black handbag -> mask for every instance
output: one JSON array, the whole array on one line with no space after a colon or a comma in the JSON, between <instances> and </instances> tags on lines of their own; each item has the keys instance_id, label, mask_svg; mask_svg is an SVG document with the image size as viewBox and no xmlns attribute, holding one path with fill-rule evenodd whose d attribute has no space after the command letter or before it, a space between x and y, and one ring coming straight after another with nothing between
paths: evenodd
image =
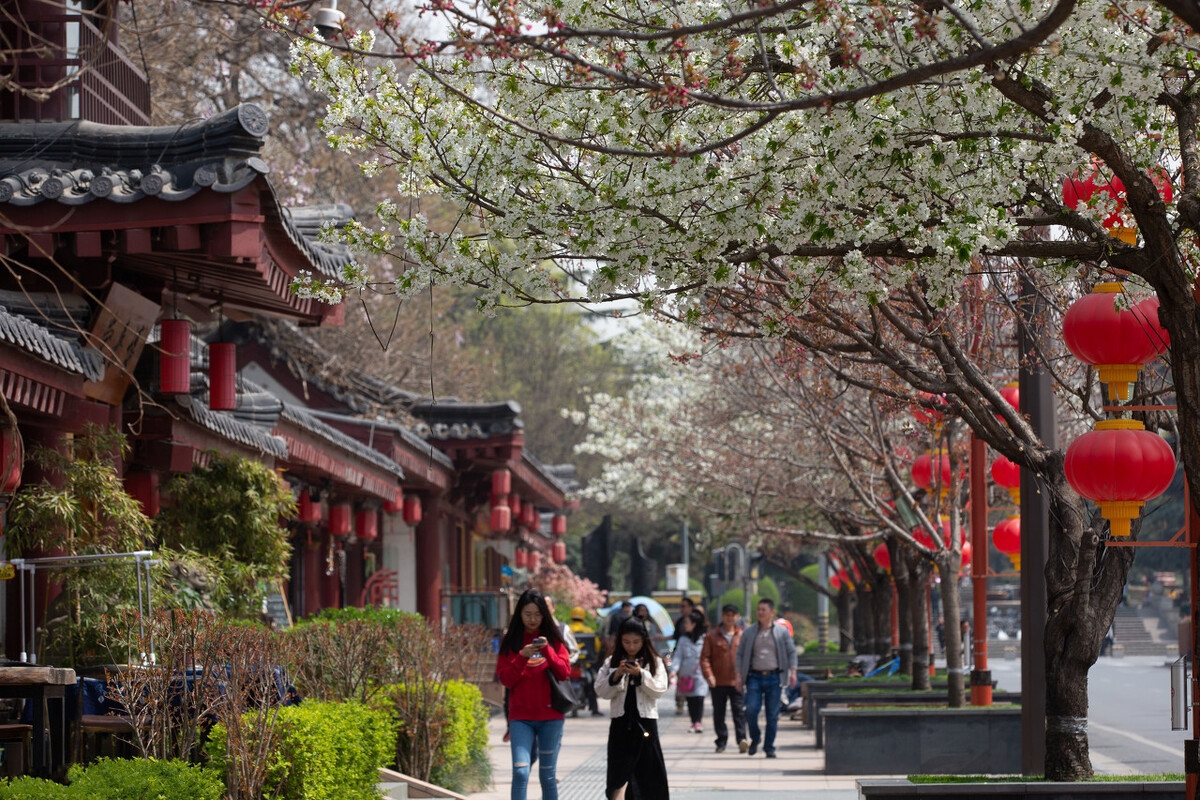
<instances>
[{"instance_id":1,"label":"black handbag","mask_svg":"<svg viewBox=\"0 0 1200 800\"><path fill-rule=\"evenodd\" d=\"M551 706L560 713L567 714L580 708L585 704L570 679L560 680L551 672L547 669L547 674L550 684Z\"/></svg>"}]
</instances>

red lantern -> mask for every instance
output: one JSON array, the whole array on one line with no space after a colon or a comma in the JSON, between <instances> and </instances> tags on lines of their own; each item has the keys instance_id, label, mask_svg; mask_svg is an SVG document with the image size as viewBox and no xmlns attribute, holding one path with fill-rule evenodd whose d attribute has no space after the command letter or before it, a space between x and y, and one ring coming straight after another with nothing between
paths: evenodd
<instances>
[{"instance_id":1,"label":"red lantern","mask_svg":"<svg viewBox=\"0 0 1200 800\"><path fill-rule=\"evenodd\" d=\"M557 564L565 564L567 557L567 549L564 541L559 540L554 542L552 548L552 560Z\"/></svg>"},{"instance_id":2,"label":"red lantern","mask_svg":"<svg viewBox=\"0 0 1200 800\"><path fill-rule=\"evenodd\" d=\"M0 433L0 474L2 481L0 492L10 494L14 492L20 487L22 480L24 457L24 449L23 440L18 430L11 427L5 427Z\"/></svg>"},{"instance_id":3,"label":"red lantern","mask_svg":"<svg viewBox=\"0 0 1200 800\"><path fill-rule=\"evenodd\" d=\"M919 487L928 491L932 491L934 482L933 475L933 457L927 452L918 457L913 463L910 472L914 483ZM940 469L939 491L944 494L949 491L951 476L951 467L949 455L942 452L939 459Z\"/></svg>"},{"instance_id":4,"label":"red lantern","mask_svg":"<svg viewBox=\"0 0 1200 800\"><path fill-rule=\"evenodd\" d=\"M356 515L355 533L357 538L365 542L369 542L375 540L378 535L378 527L377 523L378 515L374 509L360 509Z\"/></svg>"},{"instance_id":5,"label":"red lantern","mask_svg":"<svg viewBox=\"0 0 1200 800\"><path fill-rule=\"evenodd\" d=\"M831 574L828 579L829 587L835 591L841 591L843 584L839 574Z\"/></svg>"},{"instance_id":6,"label":"red lantern","mask_svg":"<svg viewBox=\"0 0 1200 800\"><path fill-rule=\"evenodd\" d=\"M1008 491L1014 503L1020 505L1020 468L1013 462L1001 455L994 460L991 469L991 475L994 482Z\"/></svg>"},{"instance_id":7,"label":"red lantern","mask_svg":"<svg viewBox=\"0 0 1200 800\"><path fill-rule=\"evenodd\" d=\"M1175 475L1176 462L1171 448L1161 436L1145 430L1141 422L1127 419L1110 419L1097 422L1093 431L1077 438L1067 450L1064 467L1067 480L1081 496L1093 501L1100 507L1102 517L1109 521L1112 537L1126 537L1130 535L1130 521L1139 516L1145 502L1162 494L1169 486Z\"/></svg>"},{"instance_id":8,"label":"red lantern","mask_svg":"<svg viewBox=\"0 0 1200 800\"><path fill-rule=\"evenodd\" d=\"M521 518L522 504L520 496L515 493L511 493L508 497L508 505L512 512L513 520L519 524Z\"/></svg>"},{"instance_id":9,"label":"red lantern","mask_svg":"<svg viewBox=\"0 0 1200 800\"><path fill-rule=\"evenodd\" d=\"M352 526L352 508L350 504L343 502L344 503L331 504L329 511L329 526L330 534L336 538L343 538L349 536Z\"/></svg>"},{"instance_id":10,"label":"red lantern","mask_svg":"<svg viewBox=\"0 0 1200 800\"><path fill-rule=\"evenodd\" d=\"M528 555L528 568L531 573L535 573L539 570L541 556L539 552L535 551L530 551Z\"/></svg>"},{"instance_id":11,"label":"red lantern","mask_svg":"<svg viewBox=\"0 0 1200 800\"><path fill-rule=\"evenodd\" d=\"M921 392L917 395L924 403L912 405L912 413L915 420L921 424L931 426L940 425L944 419L944 410L947 406L945 395L936 395L926 392Z\"/></svg>"},{"instance_id":12,"label":"red lantern","mask_svg":"<svg viewBox=\"0 0 1200 800\"><path fill-rule=\"evenodd\" d=\"M916 526L912 532L912 536L915 541L928 549L935 550L939 549L933 538L924 526ZM949 520L943 520L940 524L940 534L943 542L943 546L949 546L951 529ZM935 520L934 524L936 528L938 524Z\"/></svg>"},{"instance_id":13,"label":"red lantern","mask_svg":"<svg viewBox=\"0 0 1200 800\"><path fill-rule=\"evenodd\" d=\"M491 493L493 498L506 497L511 491L511 474L509 470L505 469L495 470L491 475Z\"/></svg>"},{"instance_id":14,"label":"red lantern","mask_svg":"<svg viewBox=\"0 0 1200 800\"><path fill-rule=\"evenodd\" d=\"M160 322L160 391L165 394L188 394L191 388L191 343L190 322L186 320L172 319Z\"/></svg>"},{"instance_id":15,"label":"red lantern","mask_svg":"<svg viewBox=\"0 0 1200 800\"><path fill-rule=\"evenodd\" d=\"M160 509L159 477L157 473L145 472L137 472L126 475L123 480L126 492L138 502L143 514L149 517L155 517Z\"/></svg>"},{"instance_id":16,"label":"red lantern","mask_svg":"<svg viewBox=\"0 0 1200 800\"><path fill-rule=\"evenodd\" d=\"M527 552L522 548L517 548L514 555L513 563L516 568L521 569L525 569L527 566Z\"/></svg>"},{"instance_id":17,"label":"red lantern","mask_svg":"<svg viewBox=\"0 0 1200 800\"><path fill-rule=\"evenodd\" d=\"M528 529L533 530L539 527L540 515L535 505L529 501L523 504L521 512L521 524Z\"/></svg>"},{"instance_id":18,"label":"red lantern","mask_svg":"<svg viewBox=\"0 0 1200 800\"><path fill-rule=\"evenodd\" d=\"M396 494L394 495L393 499L385 501L383 505L383 511L387 513L396 513L402 510L402 504L403 496L401 491L397 490Z\"/></svg>"},{"instance_id":19,"label":"red lantern","mask_svg":"<svg viewBox=\"0 0 1200 800\"><path fill-rule=\"evenodd\" d=\"M874 549L872 553L873 558L879 567L890 575L892 567L889 551L885 542L880 542Z\"/></svg>"},{"instance_id":20,"label":"red lantern","mask_svg":"<svg viewBox=\"0 0 1200 800\"><path fill-rule=\"evenodd\" d=\"M567 527L567 520L565 514L556 514L552 517L551 526L551 534L556 537L561 537L565 535Z\"/></svg>"},{"instance_id":21,"label":"red lantern","mask_svg":"<svg viewBox=\"0 0 1200 800\"><path fill-rule=\"evenodd\" d=\"M490 525L493 532L500 533L507 532L511 527L511 510L505 505L498 505L492 508L491 513Z\"/></svg>"},{"instance_id":22,"label":"red lantern","mask_svg":"<svg viewBox=\"0 0 1200 800\"><path fill-rule=\"evenodd\" d=\"M314 501L310 491L306 490L301 492L298 501L298 518L301 523L314 524L320 521L321 517L321 511L320 504Z\"/></svg>"},{"instance_id":23,"label":"red lantern","mask_svg":"<svg viewBox=\"0 0 1200 800\"><path fill-rule=\"evenodd\" d=\"M1158 298L1147 299L1128 308L1116 308L1117 295L1124 292L1124 285L1118 281L1098 284L1092 293L1074 302L1066 313L1063 324L1063 337L1068 347L1077 358L1097 368L1100 380L1108 384L1117 398L1127 400L1129 396L1129 383L1134 382L1142 366L1160 356L1169 345L1169 337L1158 321Z\"/></svg>"},{"instance_id":24,"label":"red lantern","mask_svg":"<svg viewBox=\"0 0 1200 800\"><path fill-rule=\"evenodd\" d=\"M1096 187L1094 176L1090 175L1083 179L1071 178L1064 180L1062 194L1064 206L1071 210L1077 210L1080 204L1086 205L1095 193Z\"/></svg>"},{"instance_id":25,"label":"red lantern","mask_svg":"<svg viewBox=\"0 0 1200 800\"><path fill-rule=\"evenodd\" d=\"M994 545L999 552L1008 556L1012 562L1016 571L1020 571L1021 552L1020 533L1020 517L1014 515L998 523L993 530L992 539Z\"/></svg>"},{"instance_id":26,"label":"red lantern","mask_svg":"<svg viewBox=\"0 0 1200 800\"><path fill-rule=\"evenodd\" d=\"M970 567L972 554L972 547L970 542L963 542L961 550L961 569L967 569Z\"/></svg>"},{"instance_id":27,"label":"red lantern","mask_svg":"<svg viewBox=\"0 0 1200 800\"><path fill-rule=\"evenodd\" d=\"M1020 395L1019 390L1019 384L1012 382L1000 388L999 392L1002 398L1014 409L1019 411L1020 405L1019 399ZM1000 414L996 414L996 418L1003 421L1004 417Z\"/></svg>"},{"instance_id":28,"label":"red lantern","mask_svg":"<svg viewBox=\"0 0 1200 800\"><path fill-rule=\"evenodd\" d=\"M419 524L422 520L423 510L420 496L409 495L404 497L402 507L404 522L410 526Z\"/></svg>"},{"instance_id":29,"label":"red lantern","mask_svg":"<svg viewBox=\"0 0 1200 800\"><path fill-rule=\"evenodd\" d=\"M234 410L236 406L236 345L229 343L215 343L209 345L209 409L214 410Z\"/></svg>"}]
</instances>

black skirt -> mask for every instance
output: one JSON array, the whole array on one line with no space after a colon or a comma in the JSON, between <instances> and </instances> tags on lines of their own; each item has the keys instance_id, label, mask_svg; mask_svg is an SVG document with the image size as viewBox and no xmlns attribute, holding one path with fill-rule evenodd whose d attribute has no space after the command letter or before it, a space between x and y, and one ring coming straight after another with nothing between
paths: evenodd
<instances>
[{"instance_id":1,"label":"black skirt","mask_svg":"<svg viewBox=\"0 0 1200 800\"><path fill-rule=\"evenodd\" d=\"M626 800L669 800L669 791L664 757L658 735L656 719L619 717L611 720L607 751L608 759L606 797L611 798L616 791L627 783Z\"/></svg>"}]
</instances>

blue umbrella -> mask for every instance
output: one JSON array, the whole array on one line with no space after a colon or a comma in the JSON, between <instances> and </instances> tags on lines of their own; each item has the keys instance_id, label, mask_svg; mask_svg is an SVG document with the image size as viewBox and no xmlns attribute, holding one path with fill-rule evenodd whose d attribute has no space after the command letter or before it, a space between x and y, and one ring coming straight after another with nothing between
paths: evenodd
<instances>
[{"instance_id":1,"label":"blue umbrella","mask_svg":"<svg viewBox=\"0 0 1200 800\"><path fill-rule=\"evenodd\" d=\"M673 636L675 629L671 616L662 604L652 598L645 596L635 596L628 599L635 607L640 604L645 604L649 610L651 617L663 635L669 638ZM605 617L616 612L624 601L618 601L612 605L597 612L600 616Z\"/></svg>"}]
</instances>

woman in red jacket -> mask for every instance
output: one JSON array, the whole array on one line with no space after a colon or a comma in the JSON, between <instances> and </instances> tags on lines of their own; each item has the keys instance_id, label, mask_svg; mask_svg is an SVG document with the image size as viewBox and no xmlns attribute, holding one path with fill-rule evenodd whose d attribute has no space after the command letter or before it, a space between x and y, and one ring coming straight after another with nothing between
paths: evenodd
<instances>
[{"instance_id":1,"label":"woman in red jacket","mask_svg":"<svg viewBox=\"0 0 1200 800\"><path fill-rule=\"evenodd\" d=\"M513 768L511 800L525 800L530 776L532 748L538 746L539 776L543 800L557 800L556 763L564 725L564 716L552 707L548 671L561 680L568 680L570 673L569 655L558 626L549 611L542 593L531 588L521 595L500 648L497 666L498 679L509 691L509 727Z\"/></svg>"}]
</instances>

